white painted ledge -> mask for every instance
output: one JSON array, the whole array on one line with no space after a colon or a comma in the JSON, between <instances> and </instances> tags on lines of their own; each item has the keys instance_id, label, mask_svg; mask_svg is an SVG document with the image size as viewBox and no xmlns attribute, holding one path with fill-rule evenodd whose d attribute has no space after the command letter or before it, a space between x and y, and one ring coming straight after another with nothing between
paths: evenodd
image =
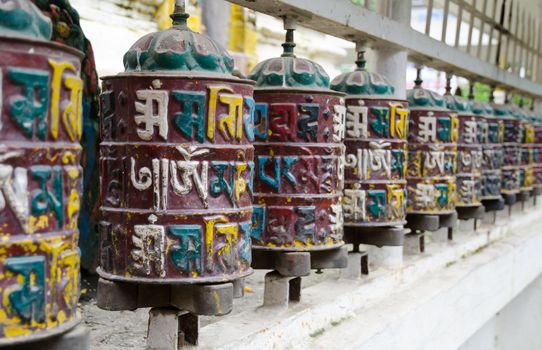
<instances>
[{"instance_id":1,"label":"white painted ledge","mask_svg":"<svg viewBox=\"0 0 542 350\"><path fill-rule=\"evenodd\" d=\"M201 329L199 349L260 349L281 348L306 349L456 349L517 295L542 272L542 208L538 207L521 212L516 207L511 218L501 211L498 225L483 226L475 233L460 232L454 235L454 242L431 242L426 247L426 253L419 255L405 255L403 268L392 270L381 268L361 280L340 279L337 274L331 274L321 282L303 289L302 301L281 312L272 309L249 307L242 312L221 318Z\"/></svg>"}]
</instances>

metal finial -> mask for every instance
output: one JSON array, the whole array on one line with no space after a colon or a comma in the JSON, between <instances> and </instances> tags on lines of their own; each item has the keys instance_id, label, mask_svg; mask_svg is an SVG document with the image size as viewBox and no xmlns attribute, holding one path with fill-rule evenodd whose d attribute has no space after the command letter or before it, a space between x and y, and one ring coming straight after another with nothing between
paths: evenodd
<instances>
[{"instance_id":1,"label":"metal finial","mask_svg":"<svg viewBox=\"0 0 542 350\"><path fill-rule=\"evenodd\" d=\"M357 41L356 44L357 60L355 61L357 68L356 70L365 70L366 66L366 62L367 62L364 56L365 54L366 49L366 45L365 41Z\"/></svg>"},{"instance_id":2,"label":"metal finial","mask_svg":"<svg viewBox=\"0 0 542 350\"><path fill-rule=\"evenodd\" d=\"M525 103L524 98L524 96L520 96L519 103L519 107L522 108L523 108Z\"/></svg>"},{"instance_id":3,"label":"metal finial","mask_svg":"<svg viewBox=\"0 0 542 350\"><path fill-rule=\"evenodd\" d=\"M490 103L493 103L495 99L495 96L494 95L496 87L495 86L491 86L491 90L490 92L489 99Z\"/></svg>"},{"instance_id":4,"label":"metal finial","mask_svg":"<svg viewBox=\"0 0 542 350\"><path fill-rule=\"evenodd\" d=\"M534 112L535 102L534 98L531 98L531 102L530 109L533 113Z\"/></svg>"},{"instance_id":5,"label":"metal finial","mask_svg":"<svg viewBox=\"0 0 542 350\"><path fill-rule=\"evenodd\" d=\"M186 11L185 0L176 0L173 12L170 16L170 17L173 21L173 26L185 29L185 28L189 28L187 26L187 21L190 16Z\"/></svg>"},{"instance_id":6,"label":"metal finial","mask_svg":"<svg viewBox=\"0 0 542 350\"><path fill-rule=\"evenodd\" d=\"M421 66L417 66L417 74L416 78L414 82L416 87L421 87L423 80L421 78L421 74L422 68Z\"/></svg>"},{"instance_id":7,"label":"metal finial","mask_svg":"<svg viewBox=\"0 0 542 350\"><path fill-rule=\"evenodd\" d=\"M286 30L286 34L285 41L282 45L283 51L282 57L295 57L294 50L296 45L294 41L294 32L296 28L296 24L295 20L291 17L284 17L284 29Z\"/></svg>"},{"instance_id":8,"label":"metal finial","mask_svg":"<svg viewBox=\"0 0 542 350\"><path fill-rule=\"evenodd\" d=\"M474 100L475 96L474 95L474 83L470 82L469 83L469 94L468 96L469 100Z\"/></svg>"},{"instance_id":9,"label":"metal finial","mask_svg":"<svg viewBox=\"0 0 542 350\"><path fill-rule=\"evenodd\" d=\"M451 92L451 83L452 75L450 73L446 73L446 82L445 91L445 95L452 95Z\"/></svg>"}]
</instances>

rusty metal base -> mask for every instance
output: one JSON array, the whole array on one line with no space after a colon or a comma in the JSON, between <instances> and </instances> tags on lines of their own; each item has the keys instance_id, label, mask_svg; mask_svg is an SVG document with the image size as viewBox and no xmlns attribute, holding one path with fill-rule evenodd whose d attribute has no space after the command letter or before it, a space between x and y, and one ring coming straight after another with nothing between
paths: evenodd
<instances>
[{"instance_id":1,"label":"rusty metal base","mask_svg":"<svg viewBox=\"0 0 542 350\"><path fill-rule=\"evenodd\" d=\"M54 336L41 340L31 340L27 342L15 345L0 346L1 350L41 350L39 349L48 350L90 350L90 333L89 329L80 324L67 332L60 335Z\"/></svg>"},{"instance_id":2,"label":"rusty metal base","mask_svg":"<svg viewBox=\"0 0 542 350\"><path fill-rule=\"evenodd\" d=\"M344 239L346 243L353 244L355 252L359 251L359 245L362 244L373 245L378 247L387 246L403 246L404 242L404 237L406 230L402 227L370 227L344 226Z\"/></svg>"},{"instance_id":3,"label":"rusty metal base","mask_svg":"<svg viewBox=\"0 0 542 350\"><path fill-rule=\"evenodd\" d=\"M408 214L406 227L414 231L435 231L443 227L452 228L455 226L458 217L457 212L446 214Z\"/></svg>"},{"instance_id":4,"label":"rusty metal base","mask_svg":"<svg viewBox=\"0 0 542 350\"><path fill-rule=\"evenodd\" d=\"M158 307L165 308L174 307L180 310L184 310L197 315L208 315L216 316L228 314L232 310L233 300L233 283L224 283L208 285L163 285L137 284L106 280L101 277L98 281L97 304L101 309L112 311L134 310L140 308L152 307L157 309Z\"/></svg>"},{"instance_id":5,"label":"rusty metal base","mask_svg":"<svg viewBox=\"0 0 542 350\"><path fill-rule=\"evenodd\" d=\"M290 302L297 302L301 300L301 277L309 275L312 268L317 270L343 268L347 267L348 261L348 249L346 245L329 250L292 252L282 252L258 249L252 249L252 268L274 270L267 273L265 277L264 296L263 306L282 309L287 308Z\"/></svg>"},{"instance_id":6,"label":"rusty metal base","mask_svg":"<svg viewBox=\"0 0 542 350\"><path fill-rule=\"evenodd\" d=\"M492 199L482 200L486 212L500 211L504 209L505 207L505 202L503 198L499 198L497 199Z\"/></svg>"},{"instance_id":7,"label":"rusty metal base","mask_svg":"<svg viewBox=\"0 0 542 350\"><path fill-rule=\"evenodd\" d=\"M521 202L525 202L529 200L532 191L528 191L522 190L517 196L517 200Z\"/></svg>"},{"instance_id":8,"label":"rusty metal base","mask_svg":"<svg viewBox=\"0 0 542 350\"><path fill-rule=\"evenodd\" d=\"M420 232L415 232L406 235L405 238L404 250L404 254L415 255L420 254L425 252L425 234Z\"/></svg>"},{"instance_id":9,"label":"rusty metal base","mask_svg":"<svg viewBox=\"0 0 542 350\"><path fill-rule=\"evenodd\" d=\"M458 216L457 211L449 214L407 214L407 223L406 227L411 229L413 233L418 233L418 231L436 231L441 228L448 228L448 239L451 240L453 239L454 228L457 222Z\"/></svg>"},{"instance_id":10,"label":"rusty metal base","mask_svg":"<svg viewBox=\"0 0 542 350\"><path fill-rule=\"evenodd\" d=\"M189 344L198 345L199 329L200 325L198 316L192 314L175 308L152 308L149 312L149 319L147 335L147 349L178 349Z\"/></svg>"},{"instance_id":11,"label":"rusty metal base","mask_svg":"<svg viewBox=\"0 0 542 350\"><path fill-rule=\"evenodd\" d=\"M515 194L509 194L503 193L502 196L504 200L505 205L510 206L511 206L517 202L517 195Z\"/></svg>"},{"instance_id":12,"label":"rusty metal base","mask_svg":"<svg viewBox=\"0 0 542 350\"><path fill-rule=\"evenodd\" d=\"M348 261L348 249L346 245L337 248L328 250L292 252L283 252L255 249L252 250L252 269L264 269L275 270L285 277L300 277L309 275L311 269L329 269L346 268Z\"/></svg>"},{"instance_id":13,"label":"rusty metal base","mask_svg":"<svg viewBox=\"0 0 542 350\"><path fill-rule=\"evenodd\" d=\"M483 218L485 211L485 209L483 205L479 205L481 206L457 207L456 206L456 210L458 215L458 219L460 220L481 219Z\"/></svg>"}]
</instances>

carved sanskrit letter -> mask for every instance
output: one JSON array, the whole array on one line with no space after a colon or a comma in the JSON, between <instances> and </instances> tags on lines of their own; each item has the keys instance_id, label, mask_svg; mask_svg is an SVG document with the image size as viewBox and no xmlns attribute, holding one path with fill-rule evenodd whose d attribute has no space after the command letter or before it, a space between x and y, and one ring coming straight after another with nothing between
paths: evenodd
<instances>
[{"instance_id":1,"label":"carved sanskrit letter","mask_svg":"<svg viewBox=\"0 0 542 350\"><path fill-rule=\"evenodd\" d=\"M12 166L0 164L0 211L4 210L7 203L15 215L24 232L29 233L28 225L29 205L27 170L23 168L18 167L14 170Z\"/></svg>"},{"instance_id":2,"label":"carved sanskrit letter","mask_svg":"<svg viewBox=\"0 0 542 350\"><path fill-rule=\"evenodd\" d=\"M294 225L297 240L302 242L307 245L311 242L315 243L315 234L316 230L315 221L315 206L295 206L295 212L297 216L297 219Z\"/></svg>"},{"instance_id":3,"label":"carved sanskrit letter","mask_svg":"<svg viewBox=\"0 0 542 350\"><path fill-rule=\"evenodd\" d=\"M363 223L366 219L366 193L364 190L356 189L344 189L343 206L344 219L351 221L356 221L361 220Z\"/></svg>"},{"instance_id":4,"label":"carved sanskrit letter","mask_svg":"<svg viewBox=\"0 0 542 350\"><path fill-rule=\"evenodd\" d=\"M47 128L47 124L46 120L49 98L48 83L49 73L44 71L29 69L10 68L8 71L8 76L15 84L23 86L23 95L19 95L15 96L10 99L10 116L26 137L32 137L34 133L34 127L36 126L36 130L37 137L41 140L45 140Z\"/></svg>"},{"instance_id":5,"label":"carved sanskrit letter","mask_svg":"<svg viewBox=\"0 0 542 350\"><path fill-rule=\"evenodd\" d=\"M342 98L341 101L341 105L336 105L334 106L333 129L334 133L333 138L335 142L340 142L344 140L345 134L346 112L346 108L343 104Z\"/></svg>"},{"instance_id":6,"label":"carved sanskrit letter","mask_svg":"<svg viewBox=\"0 0 542 350\"><path fill-rule=\"evenodd\" d=\"M367 119L368 115L368 108L363 106L348 106L347 110L346 121L346 136L354 138L362 138L364 139L368 137L368 123Z\"/></svg>"},{"instance_id":7,"label":"carved sanskrit letter","mask_svg":"<svg viewBox=\"0 0 542 350\"><path fill-rule=\"evenodd\" d=\"M39 182L39 189L34 190L32 196L32 215L42 215L52 210L57 218L57 227L62 228L64 216L63 201L62 174L60 165L52 168L49 166L36 165L31 167L32 177ZM54 173L52 182L53 192L49 191L47 184L52 172Z\"/></svg>"},{"instance_id":8,"label":"carved sanskrit letter","mask_svg":"<svg viewBox=\"0 0 542 350\"><path fill-rule=\"evenodd\" d=\"M427 116L420 116L419 121L418 139L423 142L436 142L436 132L437 134L436 126L436 118L434 117L432 112L429 112Z\"/></svg>"},{"instance_id":9,"label":"carved sanskrit letter","mask_svg":"<svg viewBox=\"0 0 542 350\"><path fill-rule=\"evenodd\" d=\"M309 104L299 104L299 117L297 123L297 136L307 142L313 141L317 141L318 129L318 118L320 111L319 105Z\"/></svg>"},{"instance_id":10,"label":"carved sanskrit letter","mask_svg":"<svg viewBox=\"0 0 542 350\"><path fill-rule=\"evenodd\" d=\"M372 199L372 203L368 207L372 215L376 218L380 218L386 214L386 192L383 190L368 190L368 196Z\"/></svg>"},{"instance_id":11,"label":"carved sanskrit letter","mask_svg":"<svg viewBox=\"0 0 542 350\"><path fill-rule=\"evenodd\" d=\"M22 278L22 283L16 283L13 287L9 287L7 291L8 298L10 305L10 309L14 311L21 319L25 323L29 324L33 322L42 323L46 322L45 303L45 256L30 256L28 257L15 257L6 259L5 267L8 271Z\"/></svg>"},{"instance_id":12,"label":"carved sanskrit letter","mask_svg":"<svg viewBox=\"0 0 542 350\"><path fill-rule=\"evenodd\" d=\"M416 197L415 198L416 204L422 208L432 208L435 198L435 187L431 184L418 183L416 188L414 192Z\"/></svg>"},{"instance_id":13,"label":"carved sanskrit letter","mask_svg":"<svg viewBox=\"0 0 542 350\"><path fill-rule=\"evenodd\" d=\"M272 159L270 156L258 156L258 175L260 179L276 190L280 190L281 186L281 161L280 157L273 157L274 177L269 177L265 172L265 166L268 161Z\"/></svg>"},{"instance_id":14,"label":"carved sanskrit letter","mask_svg":"<svg viewBox=\"0 0 542 350\"><path fill-rule=\"evenodd\" d=\"M331 205L331 211L329 215L329 221L331 225L331 231L332 236L339 236L343 234L344 228L344 224L343 209L341 203L337 204Z\"/></svg>"},{"instance_id":15,"label":"carved sanskrit letter","mask_svg":"<svg viewBox=\"0 0 542 350\"><path fill-rule=\"evenodd\" d=\"M448 205L449 201L449 186L445 184L437 184L433 187L438 191L437 204L441 207L445 207Z\"/></svg>"},{"instance_id":16,"label":"carved sanskrit letter","mask_svg":"<svg viewBox=\"0 0 542 350\"><path fill-rule=\"evenodd\" d=\"M65 78L65 85L70 91L70 103L65 109L63 115L63 123L68 135L72 141L79 140L81 136L82 130L82 80L74 74ZM60 99L62 77L65 70L69 70L76 74L76 70L73 64L69 62L57 62L49 59L49 63L53 70L53 74L51 88L52 88L51 99L51 117L50 126L51 134L54 139L58 138L59 121Z\"/></svg>"},{"instance_id":17,"label":"carved sanskrit letter","mask_svg":"<svg viewBox=\"0 0 542 350\"><path fill-rule=\"evenodd\" d=\"M207 131L207 136L209 140L214 141L215 135L217 115L217 108L219 96L219 92L226 92L233 93L232 89L226 86L208 86L209 92L208 114ZM231 107L230 110L231 113Z\"/></svg>"},{"instance_id":18,"label":"carved sanskrit letter","mask_svg":"<svg viewBox=\"0 0 542 350\"><path fill-rule=\"evenodd\" d=\"M476 121L465 121L464 128L464 139L465 143L471 144L475 142L477 139L477 125Z\"/></svg>"},{"instance_id":19,"label":"carved sanskrit letter","mask_svg":"<svg viewBox=\"0 0 542 350\"><path fill-rule=\"evenodd\" d=\"M228 105L228 114L221 115L218 124L218 128L224 139L228 141L234 139L240 141L242 140L243 124L243 98L241 95L229 94L220 94L220 102L224 104Z\"/></svg>"},{"instance_id":20,"label":"carved sanskrit letter","mask_svg":"<svg viewBox=\"0 0 542 350\"><path fill-rule=\"evenodd\" d=\"M259 241L262 239L262 233L265 232L265 222L266 210L265 206L254 205L253 207L252 222L252 226L251 237Z\"/></svg>"},{"instance_id":21,"label":"carved sanskrit letter","mask_svg":"<svg viewBox=\"0 0 542 350\"><path fill-rule=\"evenodd\" d=\"M199 142L203 144L205 135L205 122L204 118L205 108L205 102L206 94L203 92L177 91L173 91L172 94L182 105L182 112L175 113L174 120L175 124L182 134L191 140L194 138ZM193 137L194 130L195 128L195 137Z\"/></svg>"},{"instance_id":22,"label":"carved sanskrit letter","mask_svg":"<svg viewBox=\"0 0 542 350\"><path fill-rule=\"evenodd\" d=\"M253 142L255 137L255 128L254 123L256 106L255 101L252 97L248 96L244 96L244 102L248 109L248 113L244 115L243 120L245 133L247 137L248 141Z\"/></svg>"},{"instance_id":23,"label":"carved sanskrit letter","mask_svg":"<svg viewBox=\"0 0 542 350\"><path fill-rule=\"evenodd\" d=\"M164 277L166 273L165 268L165 261L164 257L165 247L165 230L163 226L154 224L158 218L152 213L149 217L150 225L134 225L134 234L132 238L133 247L131 252L131 256L134 261L132 267L138 272L148 276L152 273L153 266L155 271L160 277Z\"/></svg>"},{"instance_id":24,"label":"carved sanskrit letter","mask_svg":"<svg viewBox=\"0 0 542 350\"><path fill-rule=\"evenodd\" d=\"M382 137L388 137L389 133L389 109L384 107L375 107L371 108L371 112L377 117L371 124L371 128L377 136Z\"/></svg>"},{"instance_id":25,"label":"carved sanskrit letter","mask_svg":"<svg viewBox=\"0 0 542 350\"><path fill-rule=\"evenodd\" d=\"M207 208L208 203L208 161L193 161L191 157L208 154L209 149L191 150L179 146L178 149L185 159L184 161L170 161L171 175L171 184L175 194L181 196L190 193L195 182L197 193ZM177 168L181 170L181 175L182 183L179 182L177 175ZM198 172L198 167L201 163L201 172Z\"/></svg>"},{"instance_id":26,"label":"carved sanskrit letter","mask_svg":"<svg viewBox=\"0 0 542 350\"><path fill-rule=\"evenodd\" d=\"M218 216L204 218L205 228L205 240L207 257L206 258L206 266L207 270L212 270L214 265L213 258L215 251L215 231L216 229L217 240L220 235L225 237L225 243L220 244L220 245L216 252L218 256L223 255L229 255L234 240L237 240L238 234L238 226L235 224L229 223L226 217L220 215ZM231 263L230 259L226 258L224 263L224 259L219 258L219 265L225 270L227 265Z\"/></svg>"},{"instance_id":27,"label":"carved sanskrit letter","mask_svg":"<svg viewBox=\"0 0 542 350\"><path fill-rule=\"evenodd\" d=\"M203 269L202 268L201 240L203 232L200 225L174 225L169 228L169 232L174 236L178 237L179 241L179 245L173 245L171 249L171 259L174 265L183 271L189 273L195 270L196 272L201 273Z\"/></svg>"},{"instance_id":28,"label":"carved sanskrit letter","mask_svg":"<svg viewBox=\"0 0 542 350\"><path fill-rule=\"evenodd\" d=\"M390 113L390 137L397 137L401 139L406 138L408 125L407 119L408 117L408 109L403 108L402 104L396 103L389 103Z\"/></svg>"},{"instance_id":29,"label":"carved sanskrit letter","mask_svg":"<svg viewBox=\"0 0 542 350\"><path fill-rule=\"evenodd\" d=\"M295 141L295 124L297 112L296 104L271 104L269 107L269 133L270 131L269 139L273 141Z\"/></svg>"},{"instance_id":30,"label":"carved sanskrit letter","mask_svg":"<svg viewBox=\"0 0 542 350\"><path fill-rule=\"evenodd\" d=\"M268 105L264 103L256 103L254 121L254 135L261 140L266 140L268 135L268 124L267 126L268 119Z\"/></svg>"},{"instance_id":31,"label":"carved sanskrit letter","mask_svg":"<svg viewBox=\"0 0 542 350\"><path fill-rule=\"evenodd\" d=\"M167 140L169 127L167 117L169 96L167 90L137 90L136 93L137 99L145 101L144 103L139 102L135 102L135 108L137 112L142 114L136 115L134 119L137 126L143 125L143 129L139 128L137 129L137 133L140 138L147 141L152 140L154 133L154 127L157 126L159 130L159 134L162 139ZM156 112L155 110L154 105L158 106Z\"/></svg>"}]
</instances>

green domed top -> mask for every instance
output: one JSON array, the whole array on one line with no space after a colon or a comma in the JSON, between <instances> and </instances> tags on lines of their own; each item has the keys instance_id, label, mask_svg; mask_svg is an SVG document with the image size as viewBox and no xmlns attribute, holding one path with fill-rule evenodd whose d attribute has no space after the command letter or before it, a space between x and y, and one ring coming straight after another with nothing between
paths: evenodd
<instances>
[{"instance_id":1,"label":"green domed top","mask_svg":"<svg viewBox=\"0 0 542 350\"><path fill-rule=\"evenodd\" d=\"M429 108L443 109L447 109L447 102L445 98L441 95L433 91L425 89L421 86L423 82L421 78L421 68L418 68L417 75L413 89L407 90L407 99L410 108L424 107Z\"/></svg>"},{"instance_id":2,"label":"green domed top","mask_svg":"<svg viewBox=\"0 0 542 350\"><path fill-rule=\"evenodd\" d=\"M470 113L472 112L471 105L468 100L460 96L453 95L449 94L444 95L444 97L446 101L448 110L449 109L457 112Z\"/></svg>"},{"instance_id":3,"label":"green domed top","mask_svg":"<svg viewBox=\"0 0 542 350\"><path fill-rule=\"evenodd\" d=\"M527 111L524 110L524 109L514 105L511 108L513 116L520 120L526 121L530 121L530 119Z\"/></svg>"},{"instance_id":4,"label":"green domed top","mask_svg":"<svg viewBox=\"0 0 542 350\"><path fill-rule=\"evenodd\" d=\"M365 68L366 61L363 58L363 52L360 52L356 62L357 68L353 71L341 74L331 81L331 89L351 95L393 95L395 89L394 88L385 77L377 73L368 72Z\"/></svg>"},{"instance_id":5,"label":"green domed top","mask_svg":"<svg viewBox=\"0 0 542 350\"><path fill-rule=\"evenodd\" d=\"M52 30L51 20L47 17L29 0L11 0L9 1L0 3L0 35L7 37L16 37L34 39L47 41L51 40Z\"/></svg>"},{"instance_id":6,"label":"green domed top","mask_svg":"<svg viewBox=\"0 0 542 350\"><path fill-rule=\"evenodd\" d=\"M286 88L324 90L328 90L330 81L329 77L322 66L308 59L298 58L294 55L293 50L296 45L293 41L293 33L295 29L291 28L286 31L286 42L282 44L284 51L280 57L273 58L265 60L256 65L248 77L256 82L256 88L262 89L271 88Z\"/></svg>"},{"instance_id":7,"label":"green domed top","mask_svg":"<svg viewBox=\"0 0 542 350\"><path fill-rule=\"evenodd\" d=\"M256 88L278 88L276 87L289 88L320 89L329 89L330 78L320 65L308 59L293 57L285 57L283 56L269 59L261 62L255 67L248 77L256 82Z\"/></svg>"},{"instance_id":8,"label":"green domed top","mask_svg":"<svg viewBox=\"0 0 542 350\"><path fill-rule=\"evenodd\" d=\"M493 116L494 112L494 111L490 104L489 103L485 103L472 100L470 103L471 105L471 109L474 114L488 116Z\"/></svg>"},{"instance_id":9,"label":"green domed top","mask_svg":"<svg viewBox=\"0 0 542 350\"><path fill-rule=\"evenodd\" d=\"M503 118L512 118L514 117L512 113L512 111L509 105L501 104L497 104L493 103L492 106L494 110L494 115Z\"/></svg>"},{"instance_id":10,"label":"green domed top","mask_svg":"<svg viewBox=\"0 0 542 350\"><path fill-rule=\"evenodd\" d=\"M231 75L234 68L234 60L223 47L205 35L191 31L187 25L188 14L184 12L184 5L176 5L175 11L171 16L173 20L173 26L166 30L148 34L139 39L128 51L124 56L125 71L195 71Z\"/></svg>"}]
</instances>

